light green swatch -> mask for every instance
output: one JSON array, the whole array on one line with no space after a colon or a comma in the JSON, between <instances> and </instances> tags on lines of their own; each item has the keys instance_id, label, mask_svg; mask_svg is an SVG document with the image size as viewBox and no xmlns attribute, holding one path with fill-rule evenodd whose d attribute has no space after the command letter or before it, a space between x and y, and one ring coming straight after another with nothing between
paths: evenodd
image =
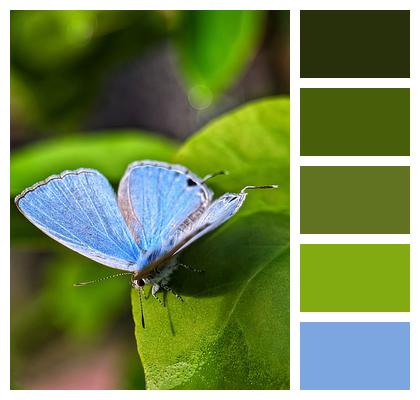
<instances>
[{"instance_id":1,"label":"light green swatch","mask_svg":"<svg viewBox=\"0 0 420 400\"><path fill-rule=\"evenodd\" d=\"M408 244L302 244L300 251L300 267L301 271L300 282L300 308L302 312L410 312L410 248Z\"/></svg>"}]
</instances>

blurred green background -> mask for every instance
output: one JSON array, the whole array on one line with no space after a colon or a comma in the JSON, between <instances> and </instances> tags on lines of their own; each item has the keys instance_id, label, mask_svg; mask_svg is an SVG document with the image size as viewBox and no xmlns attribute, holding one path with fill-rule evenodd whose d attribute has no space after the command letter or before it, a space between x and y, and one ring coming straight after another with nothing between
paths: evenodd
<instances>
[{"instance_id":1,"label":"blurred green background","mask_svg":"<svg viewBox=\"0 0 420 400\"><path fill-rule=\"evenodd\" d=\"M76 254L43 235L17 212L12 201L13 197L26 187L66 168L93 167L102 171L115 187L128 163L136 159L148 158L170 161L178 145L212 119L250 100L289 92L289 12L283 11L12 11L11 16L11 308L11 387L19 389L144 389L144 377L141 371L133 331L128 280L121 277L98 285L75 289L73 283L107 275L113 272Z\"/></svg>"}]
</instances>

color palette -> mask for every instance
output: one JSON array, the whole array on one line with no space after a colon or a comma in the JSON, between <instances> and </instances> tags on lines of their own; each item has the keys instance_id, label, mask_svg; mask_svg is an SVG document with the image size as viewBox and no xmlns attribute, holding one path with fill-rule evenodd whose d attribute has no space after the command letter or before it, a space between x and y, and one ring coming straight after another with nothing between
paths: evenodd
<instances>
[{"instance_id":1,"label":"color palette","mask_svg":"<svg viewBox=\"0 0 420 400\"><path fill-rule=\"evenodd\" d=\"M410 10L306 10L300 12L300 75L301 81L300 98L300 155L304 156L300 171L300 308L301 314L300 337L300 388L306 390L410 390L410 236L410 170L408 159L410 153L410 80L393 81L379 78L410 78ZM309 312L311 321L305 322ZM394 313L404 313L395 318Z\"/></svg>"},{"instance_id":2,"label":"color palette","mask_svg":"<svg viewBox=\"0 0 420 400\"><path fill-rule=\"evenodd\" d=\"M337 166L329 167L306 167L301 167L301 233L323 234L405 234L410 232L410 210L409 167L376 167L366 166L348 167Z\"/></svg>"},{"instance_id":3,"label":"color palette","mask_svg":"<svg viewBox=\"0 0 420 400\"><path fill-rule=\"evenodd\" d=\"M410 312L410 249L408 244L302 244L300 250L301 279L300 284L300 309L304 312Z\"/></svg>"},{"instance_id":4,"label":"color palette","mask_svg":"<svg viewBox=\"0 0 420 400\"><path fill-rule=\"evenodd\" d=\"M404 390L410 388L409 372L410 358L410 328L408 323L323 323L301 323L301 331L300 335L301 345L301 389L348 390Z\"/></svg>"},{"instance_id":5,"label":"color palette","mask_svg":"<svg viewBox=\"0 0 420 400\"><path fill-rule=\"evenodd\" d=\"M410 76L410 15L408 10L307 10L301 11L300 20L300 72L302 78L406 78Z\"/></svg>"},{"instance_id":6,"label":"color palette","mask_svg":"<svg viewBox=\"0 0 420 400\"><path fill-rule=\"evenodd\" d=\"M334 88L330 89L314 88L301 89L300 96L300 104L301 156L408 156L410 152L410 91L406 88Z\"/></svg>"}]
</instances>

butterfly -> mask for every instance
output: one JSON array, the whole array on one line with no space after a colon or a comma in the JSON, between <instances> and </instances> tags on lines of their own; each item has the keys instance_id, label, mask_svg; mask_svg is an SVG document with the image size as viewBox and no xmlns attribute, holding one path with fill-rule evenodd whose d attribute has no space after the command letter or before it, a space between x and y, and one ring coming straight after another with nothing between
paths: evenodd
<instances>
[{"instance_id":1,"label":"butterfly","mask_svg":"<svg viewBox=\"0 0 420 400\"><path fill-rule=\"evenodd\" d=\"M244 203L248 189L275 188L277 185L247 186L238 193L227 193L213 201L213 193L206 184L207 180L224 172L206 176L202 179L183 166L156 161L145 160L131 163L120 181L117 196L107 179L98 170L83 168L54 175L26 189L15 198L15 204L25 217L46 234L67 247L101 264L123 271L120 275L130 274L132 286L140 291L145 284L151 284L153 297L160 289L171 290L168 285L172 272L180 265L177 260L179 253L199 238L220 226L234 215Z\"/></svg>"}]
</instances>

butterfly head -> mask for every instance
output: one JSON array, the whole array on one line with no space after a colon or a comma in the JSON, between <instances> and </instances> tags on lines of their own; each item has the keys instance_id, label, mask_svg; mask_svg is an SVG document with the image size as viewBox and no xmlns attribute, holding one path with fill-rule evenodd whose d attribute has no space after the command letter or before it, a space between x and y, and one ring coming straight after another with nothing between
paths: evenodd
<instances>
[{"instance_id":1,"label":"butterfly head","mask_svg":"<svg viewBox=\"0 0 420 400\"><path fill-rule=\"evenodd\" d=\"M141 289L145 284L145 282L143 278L140 278L135 275L132 275L131 282L132 287L135 289Z\"/></svg>"}]
</instances>

